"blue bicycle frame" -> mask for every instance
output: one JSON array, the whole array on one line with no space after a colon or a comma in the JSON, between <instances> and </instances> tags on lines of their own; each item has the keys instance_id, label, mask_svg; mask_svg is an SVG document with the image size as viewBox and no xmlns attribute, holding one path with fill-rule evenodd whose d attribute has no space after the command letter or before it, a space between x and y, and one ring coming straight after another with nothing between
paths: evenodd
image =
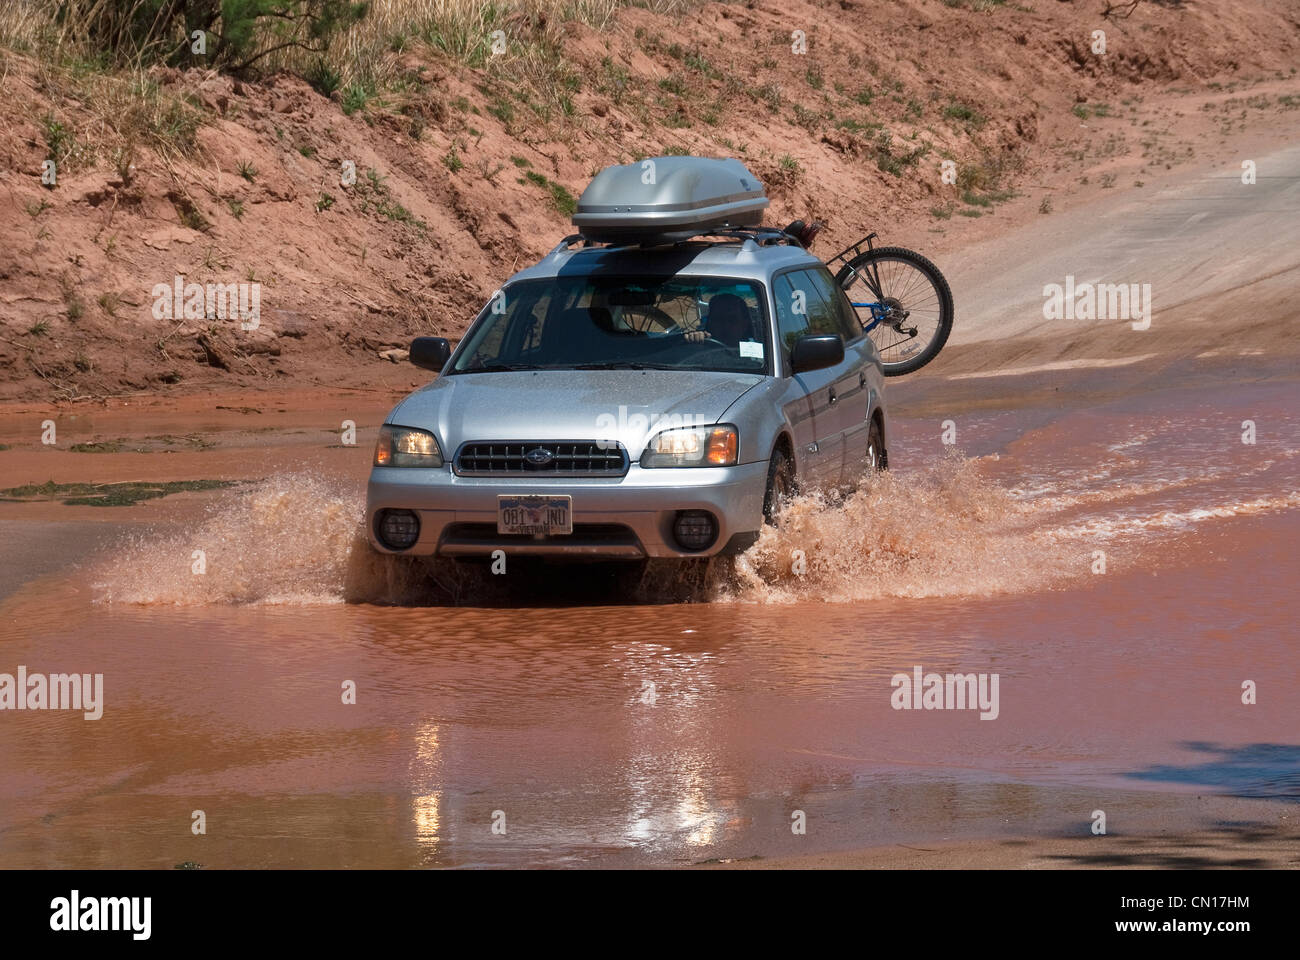
<instances>
[{"instance_id":1,"label":"blue bicycle frame","mask_svg":"<svg viewBox=\"0 0 1300 960\"><path fill-rule=\"evenodd\" d=\"M868 332L872 330L887 318L889 309L882 304L871 302L866 302L850 301L853 308L866 308L870 311L872 318L871 322L863 325L864 330Z\"/></svg>"}]
</instances>

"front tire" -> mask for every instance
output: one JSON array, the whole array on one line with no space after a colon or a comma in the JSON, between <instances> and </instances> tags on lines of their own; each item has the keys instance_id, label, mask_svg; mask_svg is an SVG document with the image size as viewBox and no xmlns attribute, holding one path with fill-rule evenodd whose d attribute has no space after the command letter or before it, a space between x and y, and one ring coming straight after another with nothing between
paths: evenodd
<instances>
[{"instance_id":1,"label":"front tire","mask_svg":"<svg viewBox=\"0 0 1300 960\"><path fill-rule=\"evenodd\" d=\"M887 466L887 454L884 444L883 433L878 419L873 416L870 422L865 463L868 471L873 473L885 470Z\"/></svg>"},{"instance_id":2,"label":"front tire","mask_svg":"<svg viewBox=\"0 0 1300 960\"><path fill-rule=\"evenodd\" d=\"M776 516L783 502L795 493L795 480L793 463L782 447L774 449L769 465L763 508L764 522L769 525L776 526Z\"/></svg>"}]
</instances>

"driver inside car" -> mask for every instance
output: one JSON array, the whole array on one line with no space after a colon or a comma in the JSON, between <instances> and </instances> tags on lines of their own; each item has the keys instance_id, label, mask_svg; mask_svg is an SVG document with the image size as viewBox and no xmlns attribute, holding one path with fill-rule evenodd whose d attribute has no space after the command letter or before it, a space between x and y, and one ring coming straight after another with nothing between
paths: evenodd
<instances>
[{"instance_id":1,"label":"driver inside car","mask_svg":"<svg viewBox=\"0 0 1300 960\"><path fill-rule=\"evenodd\" d=\"M741 340L752 339L752 326L748 307L742 299L734 294L721 293L714 296L709 303L707 320L704 328L688 332L684 337L691 342L700 342L711 339L731 348L737 348Z\"/></svg>"}]
</instances>

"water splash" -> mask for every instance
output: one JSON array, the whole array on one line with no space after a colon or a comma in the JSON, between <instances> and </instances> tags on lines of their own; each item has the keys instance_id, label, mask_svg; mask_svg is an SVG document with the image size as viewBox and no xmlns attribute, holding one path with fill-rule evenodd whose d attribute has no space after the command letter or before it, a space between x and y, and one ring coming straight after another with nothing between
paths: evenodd
<instances>
[{"instance_id":1,"label":"water splash","mask_svg":"<svg viewBox=\"0 0 1300 960\"><path fill-rule=\"evenodd\" d=\"M778 528L766 527L755 545L738 559L729 595L740 599L779 602L810 600L850 601L890 597L974 596L1045 588L1080 571L1078 546L1034 533L1037 509L981 475L978 461L953 455L906 474L886 473L866 479L848 496L804 495L793 499L780 514Z\"/></svg>"},{"instance_id":2,"label":"water splash","mask_svg":"<svg viewBox=\"0 0 1300 960\"><path fill-rule=\"evenodd\" d=\"M953 453L919 467L865 478L851 494L803 494L784 506L778 528L765 527L757 543L733 562L714 562L705 569L669 564L653 567L632 596L588 589L601 580L599 566L576 578L550 563L524 577L495 577L450 561L381 555L371 549L363 533L364 498L357 487L304 474L283 475L228 491L215 499L199 525L179 533L173 528L134 535L113 551L94 584L98 602L133 604L313 604L359 602L390 604L469 603L487 605L630 599L654 603L688 599L788 603L808 601L849 602L891 597L922 598L976 596L1044 590L1088 575L1091 551L1118 538L1138 541L1126 562L1202 521L1297 508L1300 496L1206 500L1189 510L1156 503L1137 510L1131 501L1136 491L1112 482L1108 494L1043 490L1039 496L984 475L995 458L969 459ZM195 573L195 550L204 552L205 573Z\"/></svg>"},{"instance_id":3,"label":"water splash","mask_svg":"<svg viewBox=\"0 0 1300 960\"><path fill-rule=\"evenodd\" d=\"M209 505L207 517L195 528L182 532L136 534L117 548L94 586L99 602L138 604L312 604L356 601L411 602L428 593L429 572L410 559L381 556L369 548L363 533L364 499L353 489L306 474L285 474L228 492ZM202 551L203 573L198 572L196 551Z\"/></svg>"}]
</instances>

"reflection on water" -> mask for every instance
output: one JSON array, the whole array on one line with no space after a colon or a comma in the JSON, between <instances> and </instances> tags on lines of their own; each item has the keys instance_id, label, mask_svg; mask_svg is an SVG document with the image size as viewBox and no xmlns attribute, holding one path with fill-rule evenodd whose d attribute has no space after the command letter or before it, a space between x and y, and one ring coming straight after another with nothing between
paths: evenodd
<instances>
[{"instance_id":1,"label":"reflection on water","mask_svg":"<svg viewBox=\"0 0 1300 960\"><path fill-rule=\"evenodd\" d=\"M441 814L443 798L441 787L440 726L435 722L423 722L413 732L413 754L408 769L407 777L415 795L412 801L412 819L415 830L415 842L420 849L421 862L432 865L437 863L444 827Z\"/></svg>"}]
</instances>

